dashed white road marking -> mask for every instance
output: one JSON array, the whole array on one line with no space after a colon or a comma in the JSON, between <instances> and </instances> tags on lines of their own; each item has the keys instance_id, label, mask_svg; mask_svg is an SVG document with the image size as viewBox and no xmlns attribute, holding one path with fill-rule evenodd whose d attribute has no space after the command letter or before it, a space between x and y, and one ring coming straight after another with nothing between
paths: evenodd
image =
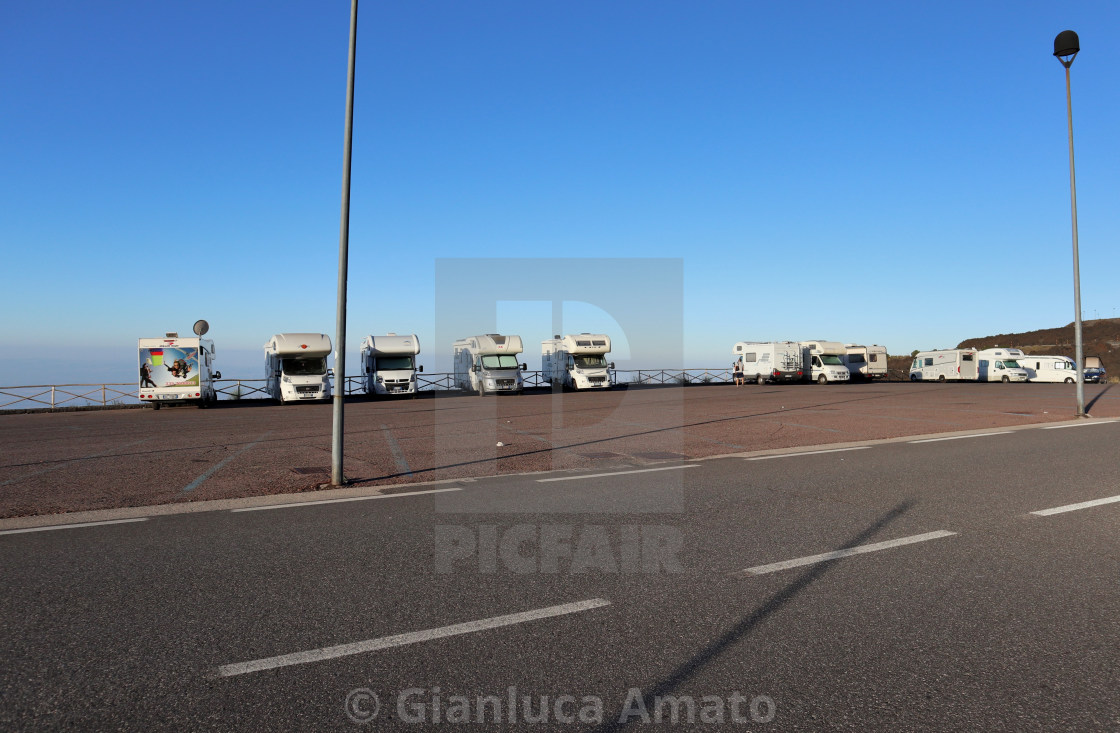
<instances>
[{"instance_id":1,"label":"dashed white road marking","mask_svg":"<svg viewBox=\"0 0 1120 733\"><path fill-rule=\"evenodd\" d=\"M6 530L0 531L0 535L48 531L117 524L147 521L147 517L136 518L68 524Z\"/></svg>"},{"instance_id":2,"label":"dashed white road marking","mask_svg":"<svg viewBox=\"0 0 1120 733\"><path fill-rule=\"evenodd\" d=\"M233 513L279 509L308 506L393 498L461 491L461 487L437 489L389 494L382 494L321 500L246 507L229 510Z\"/></svg>"},{"instance_id":3,"label":"dashed white road marking","mask_svg":"<svg viewBox=\"0 0 1120 733\"><path fill-rule=\"evenodd\" d=\"M425 630L277 656L246 662L224 665L218 668L218 676L227 677L276 668L308 663L418 643L537 620L585 611L609 605L609 601L599 598L588 600Z\"/></svg>"},{"instance_id":4,"label":"dashed white road marking","mask_svg":"<svg viewBox=\"0 0 1120 733\"><path fill-rule=\"evenodd\" d=\"M1089 425L1109 424L1119 422L1116 420L1106 420L1102 421L1080 422L1042 427L1041 429L1060 429L1074 427L1079 427Z\"/></svg>"},{"instance_id":5,"label":"dashed white road marking","mask_svg":"<svg viewBox=\"0 0 1120 733\"><path fill-rule=\"evenodd\" d=\"M754 457L748 458L746 460L752 461L801 456L808 455L814 455L841 452L867 449L872 446L858 446L856 447L810 451L806 451Z\"/></svg>"},{"instance_id":6,"label":"dashed white road marking","mask_svg":"<svg viewBox=\"0 0 1120 733\"><path fill-rule=\"evenodd\" d=\"M1076 503L1047 509L1030 512L1031 514L1039 516L1047 516L1089 508L1113 503L1120 502L1120 496L1114 496L1105 498Z\"/></svg>"},{"instance_id":7,"label":"dashed white road marking","mask_svg":"<svg viewBox=\"0 0 1120 733\"><path fill-rule=\"evenodd\" d=\"M955 436L907 441L912 444L925 443L944 441L963 439L983 437L998 435L1010 434L1015 431L1002 431L998 432L995 432L979 434Z\"/></svg>"},{"instance_id":8,"label":"dashed white road marking","mask_svg":"<svg viewBox=\"0 0 1120 733\"><path fill-rule=\"evenodd\" d=\"M566 481L595 478L616 476L630 474L683 469L697 467L699 464L686 464L664 467L632 470L593 474L586 474L570 476L541 479L535 480L538 482L547 482Z\"/></svg>"},{"instance_id":9,"label":"dashed white road marking","mask_svg":"<svg viewBox=\"0 0 1120 733\"><path fill-rule=\"evenodd\" d=\"M958 533L940 530L922 534L905 537L887 541L858 546L781 562L757 566L737 571L731 575L742 577L765 574L836 559L883 550L950 536Z\"/></svg>"}]
</instances>

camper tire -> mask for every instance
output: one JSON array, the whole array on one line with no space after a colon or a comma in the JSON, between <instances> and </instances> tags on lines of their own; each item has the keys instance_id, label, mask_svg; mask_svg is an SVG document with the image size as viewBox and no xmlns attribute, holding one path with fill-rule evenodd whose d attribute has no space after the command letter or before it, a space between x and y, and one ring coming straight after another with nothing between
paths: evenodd
<instances>
[{"instance_id":1,"label":"camper tire","mask_svg":"<svg viewBox=\"0 0 1120 733\"><path fill-rule=\"evenodd\" d=\"M818 384L823 385L827 384L828 380L826 375L823 374L818 377L817 382Z\"/></svg>"},{"instance_id":2,"label":"camper tire","mask_svg":"<svg viewBox=\"0 0 1120 733\"><path fill-rule=\"evenodd\" d=\"M1068 377L1063 381L1067 384L1071 384L1074 383L1074 379L1070 377Z\"/></svg>"},{"instance_id":3,"label":"camper tire","mask_svg":"<svg viewBox=\"0 0 1120 733\"><path fill-rule=\"evenodd\" d=\"M158 401L153 403L153 409L158 411L161 408L162 404Z\"/></svg>"},{"instance_id":4,"label":"camper tire","mask_svg":"<svg viewBox=\"0 0 1120 733\"><path fill-rule=\"evenodd\" d=\"M1009 377L1005 375L1004 374L1001 381L1004 383L1009 383L1010 381Z\"/></svg>"},{"instance_id":5,"label":"camper tire","mask_svg":"<svg viewBox=\"0 0 1120 733\"><path fill-rule=\"evenodd\" d=\"M910 381L915 382L920 381L920 377L916 374L911 374L910 377Z\"/></svg>"},{"instance_id":6,"label":"camper tire","mask_svg":"<svg viewBox=\"0 0 1120 733\"><path fill-rule=\"evenodd\" d=\"M938 380L940 382L945 382L946 380L945 376L942 374L943 375L939 375Z\"/></svg>"},{"instance_id":7,"label":"camper tire","mask_svg":"<svg viewBox=\"0 0 1120 733\"><path fill-rule=\"evenodd\" d=\"M760 374L761 375L757 375L756 380L756 384L760 385L760 386L765 384L766 380L764 376Z\"/></svg>"}]
</instances>

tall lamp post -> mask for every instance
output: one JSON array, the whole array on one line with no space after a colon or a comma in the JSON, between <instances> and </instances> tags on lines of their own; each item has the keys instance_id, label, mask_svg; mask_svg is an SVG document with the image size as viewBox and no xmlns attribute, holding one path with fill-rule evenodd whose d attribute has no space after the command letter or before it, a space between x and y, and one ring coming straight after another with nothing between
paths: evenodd
<instances>
[{"instance_id":1,"label":"tall lamp post","mask_svg":"<svg viewBox=\"0 0 1120 733\"><path fill-rule=\"evenodd\" d=\"M331 484L338 487L346 482L343 471L344 404L346 389L345 362L349 219L352 137L353 108L358 0L352 0L351 4L346 111L340 233L336 320L335 359L335 387L333 399L332 450Z\"/></svg>"},{"instance_id":2,"label":"tall lamp post","mask_svg":"<svg viewBox=\"0 0 1120 733\"><path fill-rule=\"evenodd\" d=\"M1071 195L1073 264L1075 312L1075 350L1077 417L1086 417L1084 394L1083 350L1080 290L1076 193L1070 81L1070 68L1079 50L1079 38L1073 30L1064 30L1056 36L1054 42L1054 55L1065 68L1067 92L1067 109Z\"/></svg>"}]
</instances>

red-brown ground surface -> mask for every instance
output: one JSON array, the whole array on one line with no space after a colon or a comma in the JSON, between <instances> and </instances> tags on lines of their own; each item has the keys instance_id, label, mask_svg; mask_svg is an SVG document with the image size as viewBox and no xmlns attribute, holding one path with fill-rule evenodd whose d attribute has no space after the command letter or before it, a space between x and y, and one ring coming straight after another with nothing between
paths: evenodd
<instances>
[{"instance_id":1,"label":"red-brown ground surface","mask_svg":"<svg viewBox=\"0 0 1120 733\"><path fill-rule=\"evenodd\" d=\"M397 484L565 468L610 467L760 450L1008 426L1069 419L1075 414L1074 387L1056 384L853 383L846 385L735 386L729 385L629 389L602 393L540 393L514 397L440 396L404 401L351 401L346 404L345 472L350 481L369 484ZM278 406L245 401L207 410L179 408L0 415L0 438L5 449L0 472L0 518L315 490L330 479L332 408L329 404ZM1094 417L1120 417L1120 392L1107 385L1085 385L1086 400Z\"/></svg>"}]
</instances>

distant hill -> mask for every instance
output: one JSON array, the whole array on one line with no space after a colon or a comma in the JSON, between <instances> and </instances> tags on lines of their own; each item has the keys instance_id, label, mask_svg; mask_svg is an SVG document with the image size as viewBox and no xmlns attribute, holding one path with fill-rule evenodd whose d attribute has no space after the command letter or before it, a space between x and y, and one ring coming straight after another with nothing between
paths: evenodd
<instances>
[{"instance_id":1,"label":"distant hill","mask_svg":"<svg viewBox=\"0 0 1120 733\"><path fill-rule=\"evenodd\" d=\"M1011 334L1003 334L967 339L958 344L957 348L992 348L998 346L1021 349L1028 354L1064 355L1073 358L1075 349L1074 342L1074 324L1070 323L1062 327ZM1082 321L1083 355L1100 357L1111 379L1120 378L1120 318L1087 320Z\"/></svg>"},{"instance_id":2,"label":"distant hill","mask_svg":"<svg viewBox=\"0 0 1120 733\"><path fill-rule=\"evenodd\" d=\"M1074 356L1074 327L1071 323L1062 327L1018 333L1003 334L967 339L959 343L956 348L974 348L981 349L997 347L1019 348L1028 354ZM1100 357L1111 381L1120 381L1120 318L1086 320L1082 322L1083 352L1086 357L1093 356ZM911 361L910 355L891 355L889 359L890 379L906 379Z\"/></svg>"}]
</instances>

